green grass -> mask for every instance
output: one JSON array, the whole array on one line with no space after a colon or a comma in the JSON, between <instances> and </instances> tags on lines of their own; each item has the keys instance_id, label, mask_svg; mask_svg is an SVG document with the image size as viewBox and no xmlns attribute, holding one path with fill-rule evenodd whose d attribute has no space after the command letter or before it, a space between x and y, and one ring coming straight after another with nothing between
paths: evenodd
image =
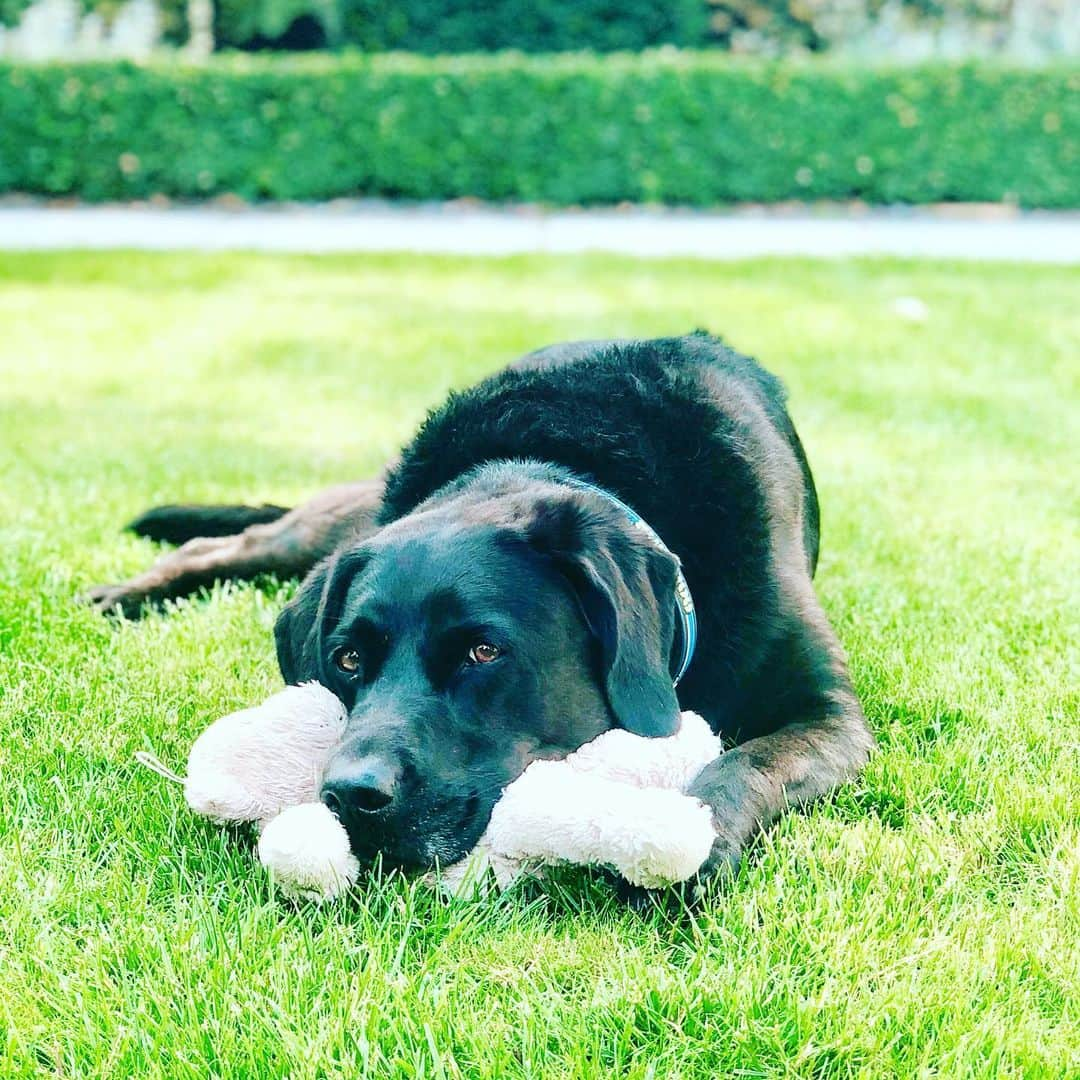
<instances>
[{"instance_id":1,"label":"green grass","mask_svg":"<svg viewBox=\"0 0 1080 1080\"><path fill-rule=\"evenodd\" d=\"M691 1077L1077 1076L1080 1071L1080 663L1077 435L1080 275L1075 270L894 262L651 263L613 260L214 257L111 254L1 257L0 280L0 1075L116 1076ZM270 630L284 590L232 587L139 624L110 625L73 602L80 589L139 570L155 551L116 528L140 509L163 499L295 501L322 485L371 473L442 394L538 344L578 336L678 333L698 325L714 329L782 374L820 484L825 532L818 587L843 640L881 749L863 778L809 813L787 817L757 848L739 878L690 919L630 914L584 871L484 904L450 904L399 878L382 879L343 905L294 909L273 895L251 857L251 838L192 818L174 788L132 763L143 747L180 767L192 738L218 713L257 701L277 684ZM930 305L925 324L901 321L889 304L910 294Z\"/></svg>"}]
</instances>

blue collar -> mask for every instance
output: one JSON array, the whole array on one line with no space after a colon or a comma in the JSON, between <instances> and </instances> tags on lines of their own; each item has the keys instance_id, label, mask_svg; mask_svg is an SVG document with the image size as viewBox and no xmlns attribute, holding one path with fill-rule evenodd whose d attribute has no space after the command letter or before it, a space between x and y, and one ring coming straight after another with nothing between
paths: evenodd
<instances>
[{"instance_id":1,"label":"blue collar","mask_svg":"<svg viewBox=\"0 0 1080 1080\"><path fill-rule=\"evenodd\" d=\"M673 558L676 564L675 598L680 636L681 654L673 676L673 686L677 686L690 666L696 647L698 630L695 605L678 556L670 551L656 532L645 520L623 501L606 489L573 477L564 477L557 481L573 488L598 494L619 508L632 526L644 532L654 544Z\"/></svg>"}]
</instances>

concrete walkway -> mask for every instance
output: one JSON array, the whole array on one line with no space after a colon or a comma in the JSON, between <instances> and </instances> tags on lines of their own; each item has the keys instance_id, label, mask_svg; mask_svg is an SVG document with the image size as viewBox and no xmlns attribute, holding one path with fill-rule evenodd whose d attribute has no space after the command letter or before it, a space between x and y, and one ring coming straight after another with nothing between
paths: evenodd
<instances>
[{"instance_id":1,"label":"concrete walkway","mask_svg":"<svg viewBox=\"0 0 1080 1080\"><path fill-rule=\"evenodd\" d=\"M832 210L742 209L726 213L643 209L545 212L532 207L496 208L457 204L407 206L368 200L312 206L244 207L61 206L35 203L0 203L0 250L39 250L128 248L152 250L248 250L304 253L393 251L481 255L604 252L646 257L681 256L722 259L767 255L824 256L880 255L1080 263L1080 213L1012 212L998 208Z\"/></svg>"}]
</instances>

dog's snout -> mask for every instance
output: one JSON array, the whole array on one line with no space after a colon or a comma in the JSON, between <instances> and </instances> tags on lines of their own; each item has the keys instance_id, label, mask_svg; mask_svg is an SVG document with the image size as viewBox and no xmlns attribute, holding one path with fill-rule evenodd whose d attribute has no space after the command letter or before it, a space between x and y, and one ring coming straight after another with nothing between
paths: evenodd
<instances>
[{"instance_id":1,"label":"dog's snout","mask_svg":"<svg viewBox=\"0 0 1080 1080\"><path fill-rule=\"evenodd\" d=\"M344 820L356 815L374 814L389 807L395 799L399 771L395 764L382 757L370 756L331 764L321 788L321 800L331 811Z\"/></svg>"}]
</instances>

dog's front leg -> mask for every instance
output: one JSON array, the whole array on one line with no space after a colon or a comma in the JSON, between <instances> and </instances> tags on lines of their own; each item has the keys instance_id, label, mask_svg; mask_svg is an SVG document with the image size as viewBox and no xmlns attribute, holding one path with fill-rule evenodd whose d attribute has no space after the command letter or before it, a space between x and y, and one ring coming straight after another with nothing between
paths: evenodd
<instances>
[{"instance_id":1,"label":"dog's front leg","mask_svg":"<svg viewBox=\"0 0 1080 1080\"><path fill-rule=\"evenodd\" d=\"M701 773L688 791L711 808L718 837L700 875L704 877L723 869L736 870L748 843L788 808L801 806L825 794L860 772L873 749L873 740L854 692L846 685L824 694L812 715L796 720L772 733L748 741L722 754Z\"/></svg>"}]
</instances>

